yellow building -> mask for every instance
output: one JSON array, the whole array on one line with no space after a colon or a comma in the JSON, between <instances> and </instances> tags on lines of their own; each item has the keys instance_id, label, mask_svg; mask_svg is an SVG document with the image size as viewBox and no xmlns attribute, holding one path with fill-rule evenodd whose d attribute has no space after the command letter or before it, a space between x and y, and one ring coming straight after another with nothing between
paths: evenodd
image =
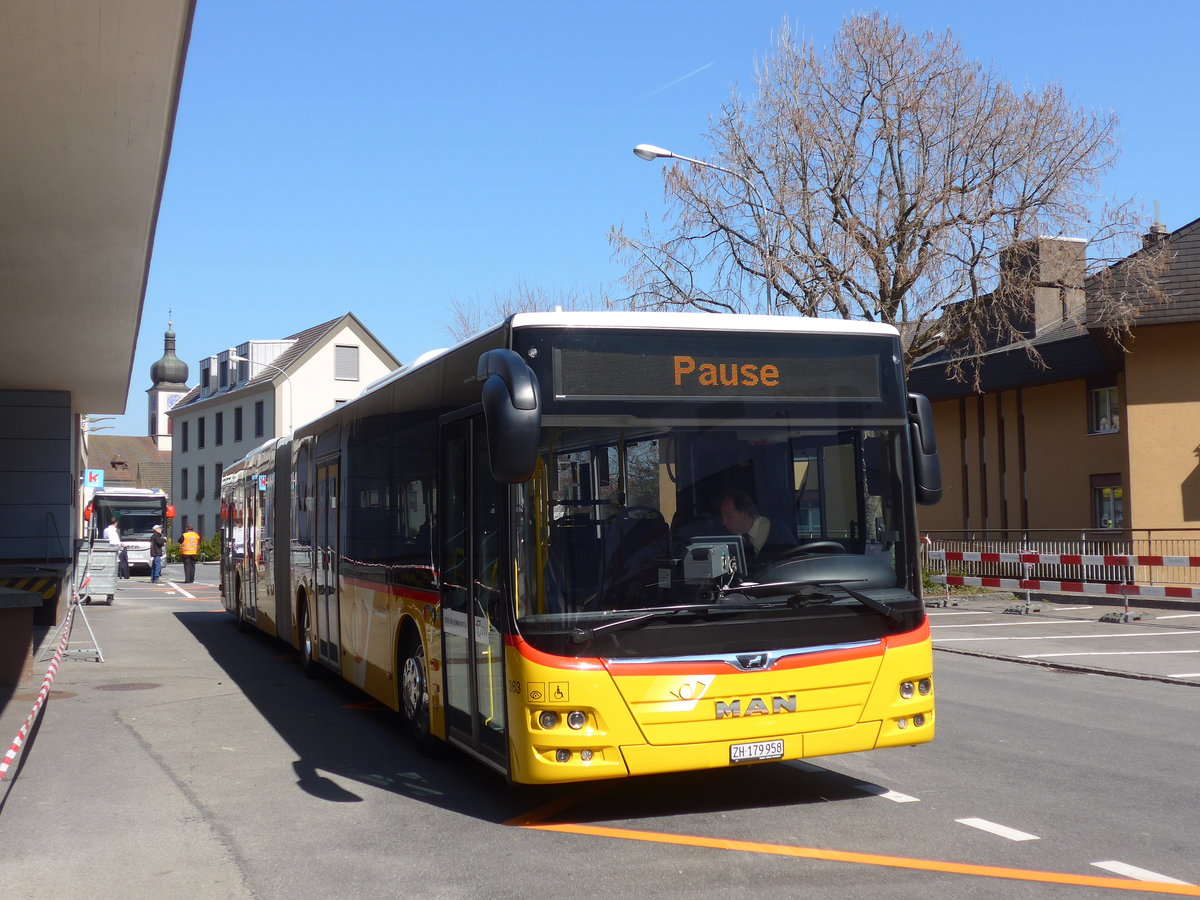
<instances>
[{"instance_id":1,"label":"yellow building","mask_svg":"<svg viewBox=\"0 0 1200 900\"><path fill-rule=\"evenodd\" d=\"M1035 295L1022 342L996 348L984 357L979 386L950 379L940 358L923 359L910 374L910 389L925 393L933 402L945 489L941 504L921 511L921 530L938 536L990 541L1022 540L1200 539L1200 332L1200 223L1199 219L1168 235L1159 225L1144 240L1169 242L1170 262L1159 282L1169 301L1144 303L1123 347L1105 333L1083 277L1083 242L1043 238L1030 244L1035 274ZM1030 361L1029 344L1041 354L1045 368Z\"/></svg>"}]
</instances>

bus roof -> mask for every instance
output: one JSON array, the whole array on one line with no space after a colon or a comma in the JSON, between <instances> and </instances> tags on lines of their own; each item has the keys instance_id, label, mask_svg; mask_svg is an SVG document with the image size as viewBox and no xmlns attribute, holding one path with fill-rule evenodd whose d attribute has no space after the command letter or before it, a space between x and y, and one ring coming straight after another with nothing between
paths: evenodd
<instances>
[{"instance_id":1,"label":"bus roof","mask_svg":"<svg viewBox=\"0 0 1200 900\"><path fill-rule=\"evenodd\" d=\"M856 320L791 316L777 316L687 312L564 311L545 313L518 313L511 317L511 328L543 327L640 329L815 333L821 334L899 335L892 325Z\"/></svg>"}]
</instances>

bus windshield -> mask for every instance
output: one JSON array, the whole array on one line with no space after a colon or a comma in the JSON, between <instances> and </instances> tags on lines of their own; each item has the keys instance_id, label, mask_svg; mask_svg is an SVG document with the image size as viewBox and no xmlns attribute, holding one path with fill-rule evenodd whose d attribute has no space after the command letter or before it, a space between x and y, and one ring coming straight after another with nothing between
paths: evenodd
<instances>
[{"instance_id":1,"label":"bus windshield","mask_svg":"<svg viewBox=\"0 0 1200 900\"><path fill-rule=\"evenodd\" d=\"M123 540L148 540L155 524L164 525L165 498L102 497L98 494L95 499L95 520L98 529L102 529L112 517L117 520L119 533Z\"/></svg>"},{"instance_id":2,"label":"bus windshield","mask_svg":"<svg viewBox=\"0 0 1200 900\"><path fill-rule=\"evenodd\" d=\"M913 538L905 514L901 427L746 425L698 425L635 428L594 426L551 428L534 478L524 488L518 510L519 568L516 625L529 641L551 651L611 655L663 654L664 631L694 633L680 642L680 650L718 652L727 642L721 635L741 630L737 645L746 647L746 628L758 629L764 642L793 647L877 637L914 627L921 620L920 603L909 590L909 556L902 548Z\"/></svg>"}]
</instances>

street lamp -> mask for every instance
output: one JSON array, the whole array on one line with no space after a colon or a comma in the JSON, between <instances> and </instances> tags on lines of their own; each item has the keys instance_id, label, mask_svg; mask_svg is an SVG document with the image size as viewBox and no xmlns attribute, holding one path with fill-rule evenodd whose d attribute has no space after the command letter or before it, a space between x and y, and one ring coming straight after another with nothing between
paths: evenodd
<instances>
[{"instance_id":1,"label":"street lamp","mask_svg":"<svg viewBox=\"0 0 1200 900\"><path fill-rule=\"evenodd\" d=\"M289 400L288 405L288 416L286 432L291 433L293 421L293 403L294 387L287 372L281 368L273 364L264 362L252 361L245 357L231 353L228 358L231 361L239 363L245 362L251 365L257 365L266 367L274 370L282 374L288 385Z\"/></svg>"},{"instance_id":2,"label":"street lamp","mask_svg":"<svg viewBox=\"0 0 1200 900\"><path fill-rule=\"evenodd\" d=\"M764 220L766 216L766 207L758 189L749 178L739 172L705 161L677 154L663 148L648 144L640 144L633 148L633 153L639 158L646 161L653 161L661 158L676 159L725 173L742 181L754 195L761 214L756 213L754 217L764 245L760 250L763 262L766 287L766 314L770 316L773 312L772 287L773 265L773 254L768 252L765 243L767 236L764 226Z\"/></svg>"}]
</instances>

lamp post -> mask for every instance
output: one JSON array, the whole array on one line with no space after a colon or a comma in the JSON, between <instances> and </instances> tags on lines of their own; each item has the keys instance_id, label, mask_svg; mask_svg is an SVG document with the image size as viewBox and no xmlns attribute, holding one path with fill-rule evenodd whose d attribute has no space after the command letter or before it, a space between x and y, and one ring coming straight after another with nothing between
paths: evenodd
<instances>
[{"instance_id":1,"label":"lamp post","mask_svg":"<svg viewBox=\"0 0 1200 900\"><path fill-rule=\"evenodd\" d=\"M647 144L640 144L633 148L633 153L642 160L651 161L662 158L676 159L725 173L742 181L754 195L760 212L755 214L755 220L761 237L765 243L767 237L764 227L766 208L760 192L750 179L738 172L709 162L677 154L663 148ZM766 314L770 316L773 312L772 287L773 265L773 254L768 252L765 244L760 250L763 263L766 286Z\"/></svg>"},{"instance_id":2,"label":"lamp post","mask_svg":"<svg viewBox=\"0 0 1200 900\"><path fill-rule=\"evenodd\" d=\"M228 359L234 362L245 362L251 365L258 365L272 369L282 374L288 386L289 399L288 404L288 416L286 433L291 433L293 422L293 403L294 387L287 372L281 368L273 364L269 363L252 361L245 357L234 354L230 354Z\"/></svg>"}]
</instances>

